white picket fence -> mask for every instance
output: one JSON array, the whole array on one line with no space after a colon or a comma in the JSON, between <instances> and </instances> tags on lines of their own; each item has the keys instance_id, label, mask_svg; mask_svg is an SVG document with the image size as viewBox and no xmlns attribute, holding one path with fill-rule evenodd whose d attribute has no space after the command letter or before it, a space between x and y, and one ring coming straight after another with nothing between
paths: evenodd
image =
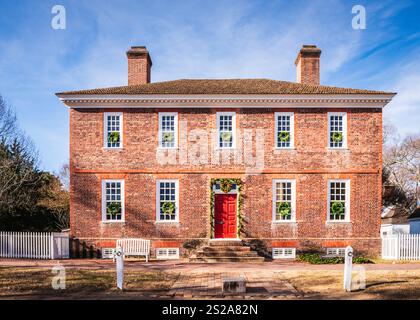
<instances>
[{"instance_id":1,"label":"white picket fence","mask_svg":"<svg viewBox=\"0 0 420 320\"><path fill-rule=\"evenodd\" d=\"M420 234L396 234L392 235L386 236L382 238L382 258L388 260L420 260Z\"/></svg>"},{"instance_id":2,"label":"white picket fence","mask_svg":"<svg viewBox=\"0 0 420 320\"><path fill-rule=\"evenodd\" d=\"M0 231L0 257L7 258L17 258L40 259L64 259L69 258L69 235L66 233L32 232L10 232Z\"/></svg>"},{"instance_id":3,"label":"white picket fence","mask_svg":"<svg viewBox=\"0 0 420 320\"><path fill-rule=\"evenodd\" d=\"M124 239L118 239L117 242L117 247L122 247L125 256L145 256L146 260L147 263L149 258L150 252L150 240L147 240L135 238L129 239L131 238L126 238Z\"/></svg>"}]
</instances>

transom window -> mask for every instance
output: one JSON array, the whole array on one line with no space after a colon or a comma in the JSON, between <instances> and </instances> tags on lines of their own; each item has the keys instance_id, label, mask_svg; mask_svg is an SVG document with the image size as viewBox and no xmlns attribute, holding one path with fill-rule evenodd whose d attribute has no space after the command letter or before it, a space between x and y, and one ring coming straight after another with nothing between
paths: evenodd
<instances>
[{"instance_id":1,"label":"transom window","mask_svg":"<svg viewBox=\"0 0 420 320\"><path fill-rule=\"evenodd\" d=\"M350 184L348 180L330 180L329 183L328 216L330 221L344 221L348 220L349 214L349 184Z\"/></svg>"},{"instance_id":2,"label":"transom window","mask_svg":"<svg viewBox=\"0 0 420 320\"><path fill-rule=\"evenodd\" d=\"M276 124L275 129L275 140L277 148L293 148L294 146L293 138L294 132L294 113L276 112L275 115L275 120Z\"/></svg>"},{"instance_id":3,"label":"transom window","mask_svg":"<svg viewBox=\"0 0 420 320\"><path fill-rule=\"evenodd\" d=\"M231 112L218 112L217 115L218 138L218 144L219 148L235 148L235 132L236 124L235 113Z\"/></svg>"},{"instance_id":4,"label":"transom window","mask_svg":"<svg viewBox=\"0 0 420 320\"><path fill-rule=\"evenodd\" d=\"M282 222L295 221L295 180L273 180L273 221L278 222Z\"/></svg>"},{"instance_id":5,"label":"transom window","mask_svg":"<svg viewBox=\"0 0 420 320\"><path fill-rule=\"evenodd\" d=\"M178 180L157 180L157 221L178 221L178 208L179 204L178 199Z\"/></svg>"},{"instance_id":6,"label":"transom window","mask_svg":"<svg viewBox=\"0 0 420 320\"><path fill-rule=\"evenodd\" d=\"M124 220L124 180L104 180L102 183L102 221L120 221Z\"/></svg>"},{"instance_id":7,"label":"transom window","mask_svg":"<svg viewBox=\"0 0 420 320\"><path fill-rule=\"evenodd\" d=\"M159 113L159 146L165 148L173 148L177 147L177 113L168 113Z\"/></svg>"},{"instance_id":8,"label":"transom window","mask_svg":"<svg viewBox=\"0 0 420 320\"><path fill-rule=\"evenodd\" d=\"M109 148L122 148L122 113L104 113L104 147Z\"/></svg>"},{"instance_id":9,"label":"transom window","mask_svg":"<svg viewBox=\"0 0 420 320\"><path fill-rule=\"evenodd\" d=\"M346 148L346 113L328 113L329 124L329 148Z\"/></svg>"}]
</instances>

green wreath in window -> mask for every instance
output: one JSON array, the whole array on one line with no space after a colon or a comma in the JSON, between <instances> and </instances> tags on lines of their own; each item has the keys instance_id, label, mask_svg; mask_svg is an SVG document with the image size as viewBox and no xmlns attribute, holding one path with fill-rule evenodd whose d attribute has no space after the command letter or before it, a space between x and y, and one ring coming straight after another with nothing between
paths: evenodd
<instances>
[{"instance_id":1,"label":"green wreath in window","mask_svg":"<svg viewBox=\"0 0 420 320\"><path fill-rule=\"evenodd\" d=\"M342 132L334 132L331 134L331 138L334 143L339 143L343 141L343 136Z\"/></svg>"},{"instance_id":2,"label":"green wreath in window","mask_svg":"<svg viewBox=\"0 0 420 320\"><path fill-rule=\"evenodd\" d=\"M232 133L230 132L223 132L222 131L221 136L222 141L227 142L231 141L232 137Z\"/></svg>"},{"instance_id":3,"label":"green wreath in window","mask_svg":"<svg viewBox=\"0 0 420 320\"><path fill-rule=\"evenodd\" d=\"M281 131L278 135L279 140L282 142L289 142L290 140L290 133L286 131Z\"/></svg>"},{"instance_id":4,"label":"green wreath in window","mask_svg":"<svg viewBox=\"0 0 420 320\"><path fill-rule=\"evenodd\" d=\"M220 188L222 192L227 193L231 191L233 186L231 181L228 179L221 179L220 182Z\"/></svg>"},{"instance_id":5,"label":"green wreath in window","mask_svg":"<svg viewBox=\"0 0 420 320\"><path fill-rule=\"evenodd\" d=\"M282 202L278 204L276 210L277 213L284 217L290 215L291 211L291 208L290 203L286 202Z\"/></svg>"},{"instance_id":6,"label":"green wreath in window","mask_svg":"<svg viewBox=\"0 0 420 320\"><path fill-rule=\"evenodd\" d=\"M172 202L164 202L161 208L163 213L166 214L172 215L175 211L175 204Z\"/></svg>"},{"instance_id":7,"label":"green wreath in window","mask_svg":"<svg viewBox=\"0 0 420 320\"><path fill-rule=\"evenodd\" d=\"M108 135L108 142L113 143L118 143L120 140L120 136L119 132L110 132Z\"/></svg>"},{"instance_id":8,"label":"green wreath in window","mask_svg":"<svg viewBox=\"0 0 420 320\"><path fill-rule=\"evenodd\" d=\"M163 142L173 142L174 140L174 134L169 132L167 132L163 134Z\"/></svg>"},{"instance_id":9,"label":"green wreath in window","mask_svg":"<svg viewBox=\"0 0 420 320\"><path fill-rule=\"evenodd\" d=\"M121 203L117 202L111 202L107 204L107 209L106 207L107 214L111 214L109 215L114 216L121 213Z\"/></svg>"},{"instance_id":10,"label":"green wreath in window","mask_svg":"<svg viewBox=\"0 0 420 320\"><path fill-rule=\"evenodd\" d=\"M331 209L330 207L331 214L336 215L334 216L339 216L344 214L345 208L343 202L340 202L336 201L331 204Z\"/></svg>"}]
</instances>

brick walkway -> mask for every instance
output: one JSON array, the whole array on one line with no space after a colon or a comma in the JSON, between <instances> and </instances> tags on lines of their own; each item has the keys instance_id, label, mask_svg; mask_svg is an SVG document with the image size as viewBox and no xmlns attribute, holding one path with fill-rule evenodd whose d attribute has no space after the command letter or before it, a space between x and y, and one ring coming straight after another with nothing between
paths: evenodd
<instances>
[{"instance_id":1,"label":"brick walkway","mask_svg":"<svg viewBox=\"0 0 420 320\"><path fill-rule=\"evenodd\" d=\"M288 282L281 279L281 272L265 272L261 273L249 272L192 272L194 273L181 274L179 278L168 293L168 297L191 298L227 298L232 299L236 298L240 299L259 298L270 298L274 299L279 298L291 298L300 297L299 292ZM246 278L246 293L222 293L222 279L225 277L237 277L242 275Z\"/></svg>"}]
</instances>

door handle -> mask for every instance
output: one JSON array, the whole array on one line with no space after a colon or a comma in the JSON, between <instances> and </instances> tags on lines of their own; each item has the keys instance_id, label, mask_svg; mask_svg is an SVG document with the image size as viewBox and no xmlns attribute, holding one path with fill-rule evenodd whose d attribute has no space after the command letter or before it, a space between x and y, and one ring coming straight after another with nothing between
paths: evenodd
<instances>
[{"instance_id":1,"label":"door handle","mask_svg":"<svg viewBox=\"0 0 420 320\"><path fill-rule=\"evenodd\" d=\"M216 224L224 224L224 222L222 221L216 221Z\"/></svg>"}]
</instances>

